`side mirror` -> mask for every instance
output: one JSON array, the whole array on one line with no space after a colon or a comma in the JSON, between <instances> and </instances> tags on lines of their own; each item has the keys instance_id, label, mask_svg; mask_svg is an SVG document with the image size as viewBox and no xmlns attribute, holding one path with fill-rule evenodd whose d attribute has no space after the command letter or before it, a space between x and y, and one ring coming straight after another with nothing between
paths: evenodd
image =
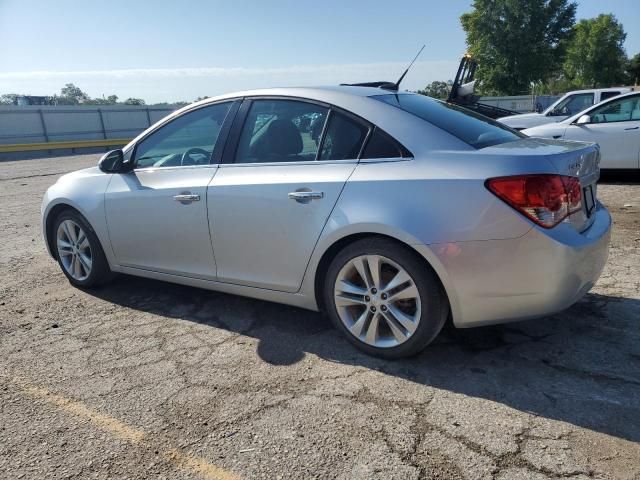
<instances>
[{"instance_id":1,"label":"side mirror","mask_svg":"<svg viewBox=\"0 0 640 480\"><path fill-rule=\"evenodd\" d=\"M121 148L107 152L100 160L98 166L100 170L106 173L123 173L129 171L130 167L128 162L124 163L124 154Z\"/></svg>"},{"instance_id":2,"label":"side mirror","mask_svg":"<svg viewBox=\"0 0 640 480\"><path fill-rule=\"evenodd\" d=\"M588 114L584 114L577 119L576 124L580 125L585 124L591 123L591 118Z\"/></svg>"}]
</instances>

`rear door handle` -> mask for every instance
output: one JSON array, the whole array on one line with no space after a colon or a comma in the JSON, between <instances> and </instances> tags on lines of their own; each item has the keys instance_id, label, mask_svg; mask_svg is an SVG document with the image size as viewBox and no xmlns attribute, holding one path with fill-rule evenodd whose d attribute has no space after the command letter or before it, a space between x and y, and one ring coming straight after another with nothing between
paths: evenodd
<instances>
[{"instance_id":1,"label":"rear door handle","mask_svg":"<svg viewBox=\"0 0 640 480\"><path fill-rule=\"evenodd\" d=\"M288 193L288 197L299 202L306 203L312 200L321 199L324 197L324 192L302 191L296 191Z\"/></svg>"},{"instance_id":2,"label":"rear door handle","mask_svg":"<svg viewBox=\"0 0 640 480\"><path fill-rule=\"evenodd\" d=\"M173 199L181 203L186 204L196 201L200 201L200 195L197 194L183 193L178 195L173 196Z\"/></svg>"},{"instance_id":3,"label":"rear door handle","mask_svg":"<svg viewBox=\"0 0 640 480\"><path fill-rule=\"evenodd\" d=\"M638 126L633 127L625 128L626 131L635 130L639 129L640 127Z\"/></svg>"}]
</instances>

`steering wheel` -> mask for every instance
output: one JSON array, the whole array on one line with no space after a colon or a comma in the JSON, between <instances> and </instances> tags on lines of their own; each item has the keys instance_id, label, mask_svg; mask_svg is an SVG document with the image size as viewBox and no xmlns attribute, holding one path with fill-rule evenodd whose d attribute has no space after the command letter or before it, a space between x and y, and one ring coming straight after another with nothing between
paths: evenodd
<instances>
[{"instance_id":1,"label":"steering wheel","mask_svg":"<svg viewBox=\"0 0 640 480\"><path fill-rule=\"evenodd\" d=\"M202 163L193 160L191 164L187 159L191 159L191 154L197 154L202 155L206 158L206 163L208 163L211 154L204 149L195 147L196 148L191 148L184 152L181 158L180 166L189 165L198 165Z\"/></svg>"}]
</instances>

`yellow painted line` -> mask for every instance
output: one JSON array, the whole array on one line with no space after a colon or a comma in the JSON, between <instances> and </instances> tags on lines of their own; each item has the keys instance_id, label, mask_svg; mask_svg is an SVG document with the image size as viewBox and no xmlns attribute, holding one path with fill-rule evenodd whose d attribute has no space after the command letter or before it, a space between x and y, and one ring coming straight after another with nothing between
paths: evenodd
<instances>
[{"instance_id":1,"label":"yellow painted line","mask_svg":"<svg viewBox=\"0 0 640 480\"><path fill-rule=\"evenodd\" d=\"M80 148L126 145L132 139L97 139L95 140L81 140L73 141L51 142L32 143L12 144L0 144L0 153L7 152L31 151Z\"/></svg>"},{"instance_id":2,"label":"yellow painted line","mask_svg":"<svg viewBox=\"0 0 640 480\"><path fill-rule=\"evenodd\" d=\"M87 419L100 429L107 432L120 439L136 445L143 444L151 450L156 450L170 463L178 468L199 476L207 480L240 480L239 476L202 458L183 452L175 448L164 449L154 442L147 433L108 415L103 414L91 409L82 402L73 400L54 393L45 388L30 385L22 380L14 378L13 383L21 389L23 393L46 402L70 414Z\"/></svg>"}]
</instances>

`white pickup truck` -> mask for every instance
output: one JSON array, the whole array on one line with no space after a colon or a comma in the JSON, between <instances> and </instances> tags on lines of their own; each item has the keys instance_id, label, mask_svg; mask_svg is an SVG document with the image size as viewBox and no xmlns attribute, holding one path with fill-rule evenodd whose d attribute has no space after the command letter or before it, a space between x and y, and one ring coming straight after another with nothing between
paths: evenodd
<instances>
[{"instance_id":1,"label":"white pickup truck","mask_svg":"<svg viewBox=\"0 0 640 480\"><path fill-rule=\"evenodd\" d=\"M567 93L544 111L540 113L528 113L503 117L498 119L501 123L517 130L521 130L549 123L554 123L562 121L569 117L578 113L593 105L620 94L632 91L630 87L615 87L613 88L592 89L573 91Z\"/></svg>"}]
</instances>

